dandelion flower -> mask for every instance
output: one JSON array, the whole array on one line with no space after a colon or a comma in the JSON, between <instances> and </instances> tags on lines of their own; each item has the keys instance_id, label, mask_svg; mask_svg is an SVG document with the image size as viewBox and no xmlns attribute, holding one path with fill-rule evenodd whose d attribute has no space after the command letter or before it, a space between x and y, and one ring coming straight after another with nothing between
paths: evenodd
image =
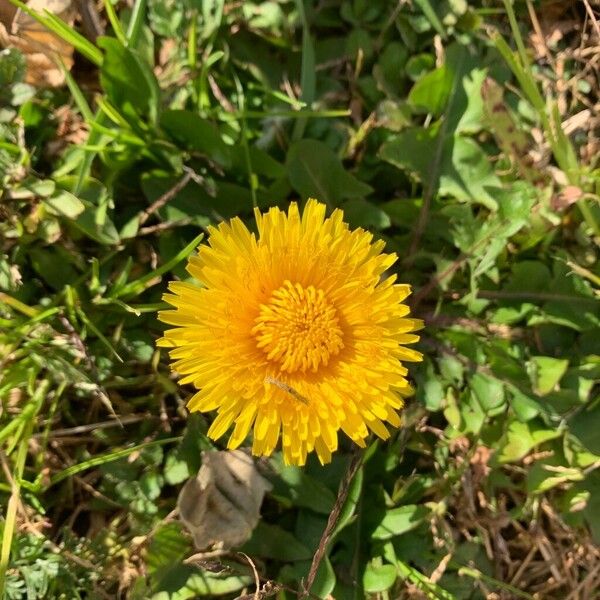
<instances>
[{"instance_id":1,"label":"dandelion flower","mask_svg":"<svg viewBox=\"0 0 600 600\"><path fill-rule=\"evenodd\" d=\"M264 215L255 210L259 236L250 232L238 217L209 230L208 245L200 245L198 255L190 258L187 270L202 286L186 282L172 282L164 299L175 308L160 313L160 319L175 328L167 330L158 344L168 348L181 384L193 384L198 391L188 402L189 411L218 411L207 434L217 440L233 427L227 447L236 449L253 430L253 454L271 455L281 436L284 461L288 464L304 465L308 453L315 451L322 463L327 463L338 446L338 434L340 430L361 447L371 431L384 440L389 436L388 424L398 428L403 398L412 393L402 361L421 361L421 353L404 346L420 339L413 332L422 326L421 321L409 318L409 307L402 303L410 293L410 286L396 283L396 275L383 276L396 260L396 255L383 253L384 244L363 229L350 230L339 209L326 219L326 205L310 199L301 215L296 203L291 204L287 213L273 207Z\"/></svg>"}]
</instances>

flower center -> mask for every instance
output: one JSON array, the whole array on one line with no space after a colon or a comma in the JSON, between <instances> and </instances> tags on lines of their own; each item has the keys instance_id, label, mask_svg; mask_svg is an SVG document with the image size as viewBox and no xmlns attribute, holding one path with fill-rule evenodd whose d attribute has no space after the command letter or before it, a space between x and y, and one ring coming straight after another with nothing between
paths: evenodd
<instances>
[{"instance_id":1,"label":"flower center","mask_svg":"<svg viewBox=\"0 0 600 600\"><path fill-rule=\"evenodd\" d=\"M337 355L344 346L342 333L335 308L326 298L323 290L310 286L305 288L300 285L285 281L284 285L274 292L268 304L262 304L252 332L256 336L258 347L263 349L268 359L279 362L281 371L292 373L299 370L303 372L310 370L316 372L321 365L327 365L331 357Z\"/></svg>"}]
</instances>

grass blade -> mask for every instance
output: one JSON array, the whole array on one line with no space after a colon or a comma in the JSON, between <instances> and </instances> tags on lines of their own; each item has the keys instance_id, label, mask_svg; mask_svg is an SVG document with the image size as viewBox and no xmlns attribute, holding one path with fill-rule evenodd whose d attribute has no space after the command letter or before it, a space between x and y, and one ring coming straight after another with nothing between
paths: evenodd
<instances>
[{"instance_id":1,"label":"grass blade","mask_svg":"<svg viewBox=\"0 0 600 600\"><path fill-rule=\"evenodd\" d=\"M178 436L147 442L130 447L96 456L86 461L71 466L57 473L51 477L46 489L66 479L91 468L103 465L126 457L137 451L152 447L165 445L180 441L182 438Z\"/></svg>"}]
</instances>

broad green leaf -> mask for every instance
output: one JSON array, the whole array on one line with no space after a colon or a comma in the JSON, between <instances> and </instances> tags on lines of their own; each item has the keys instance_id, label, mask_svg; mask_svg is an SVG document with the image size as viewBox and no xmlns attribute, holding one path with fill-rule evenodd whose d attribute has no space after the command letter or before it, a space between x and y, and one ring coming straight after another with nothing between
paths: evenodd
<instances>
[{"instance_id":1,"label":"broad green leaf","mask_svg":"<svg viewBox=\"0 0 600 600\"><path fill-rule=\"evenodd\" d=\"M442 65L419 79L412 88L408 96L408 101L417 111L422 112L430 113L437 117L441 115L447 103L453 88L453 71L446 65Z\"/></svg>"},{"instance_id":2,"label":"broad green leaf","mask_svg":"<svg viewBox=\"0 0 600 600\"><path fill-rule=\"evenodd\" d=\"M68 218L69 219L76 219L85 209L84 203L78 198L69 192L62 190L60 190L48 198L45 199L43 203L51 214Z\"/></svg>"},{"instance_id":3,"label":"broad green leaf","mask_svg":"<svg viewBox=\"0 0 600 600\"><path fill-rule=\"evenodd\" d=\"M345 219L352 228L371 228L379 230L390 227L391 221L388 215L376 205L364 199L353 199L346 202L342 205Z\"/></svg>"},{"instance_id":4,"label":"broad green leaf","mask_svg":"<svg viewBox=\"0 0 600 600\"><path fill-rule=\"evenodd\" d=\"M524 260L513 265L511 276L505 288L506 291L519 293L530 292L546 291L550 284L551 276L550 271L546 265L540 261L528 260Z\"/></svg>"},{"instance_id":5,"label":"broad green leaf","mask_svg":"<svg viewBox=\"0 0 600 600\"><path fill-rule=\"evenodd\" d=\"M518 419L523 422L528 421L540 414L543 410L540 404L535 400L526 395L516 388L511 388L509 396L511 405Z\"/></svg>"},{"instance_id":6,"label":"broad green leaf","mask_svg":"<svg viewBox=\"0 0 600 600\"><path fill-rule=\"evenodd\" d=\"M571 432L583 445L588 450L596 455L600 456L600 403L596 402L593 406L584 408L578 412L569 420L568 425Z\"/></svg>"},{"instance_id":7,"label":"broad green leaf","mask_svg":"<svg viewBox=\"0 0 600 600\"><path fill-rule=\"evenodd\" d=\"M229 147L224 143L217 127L212 123L193 112L185 110L170 110L163 113L160 119L160 125L172 138L186 147L209 157L220 165L227 167L231 164L231 160Z\"/></svg>"},{"instance_id":8,"label":"broad green leaf","mask_svg":"<svg viewBox=\"0 0 600 600\"><path fill-rule=\"evenodd\" d=\"M403 534L413 529L422 523L429 515L430 511L427 507L420 505L407 505L388 510L385 515L372 534L373 539L382 540L389 539Z\"/></svg>"},{"instance_id":9,"label":"broad green leaf","mask_svg":"<svg viewBox=\"0 0 600 600\"><path fill-rule=\"evenodd\" d=\"M11 198L15 200L22 199L32 199L38 196L45 198L50 197L55 192L56 186L55 180L46 179L27 178L21 182L11 190Z\"/></svg>"},{"instance_id":10,"label":"broad green leaf","mask_svg":"<svg viewBox=\"0 0 600 600\"><path fill-rule=\"evenodd\" d=\"M174 568L165 574L158 587L160 591L153 595L149 600L191 600L201 597L211 597L231 594L253 584L254 580L251 575L233 575L214 573L185 565L181 565Z\"/></svg>"},{"instance_id":11,"label":"broad green leaf","mask_svg":"<svg viewBox=\"0 0 600 600\"><path fill-rule=\"evenodd\" d=\"M164 467L164 476L167 483L171 485L176 485L186 480L191 474L189 470L187 462L178 456L178 452L170 452L167 456Z\"/></svg>"},{"instance_id":12,"label":"broad green leaf","mask_svg":"<svg viewBox=\"0 0 600 600\"><path fill-rule=\"evenodd\" d=\"M335 502L335 496L330 489L317 479L308 475L305 470L295 466L285 466L280 457L275 457L271 462L279 476L273 483L272 494L287 499L296 506L308 508L322 514L329 514Z\"/></svg>"},{"instance_id":13,"label":"broad green leaf","mask_svg":"<svg viewBox=\"0 0 600 600\"><path fill-rule=\"evenodd\" d=\"M380 157L400 168L414 173L424 183L430 183L437 167L439 175L439 185L437 192L441 195L451 196L461 201L478 203L494 210L498 205L492 194L493 190L500 187L500 181L493 172L489 159L476 142L463 136L449 136L439 145L440 128L432 127L428 129L413 128L403 131L382 146L380 152Z\"/></svg>"},{"instance_id":14,"label":"broad green leaf","mask_svg":"<svg viewBox=\"0 0 600 600\"><path fill-rule=\"evenodd\" d=\"M534 383L534 390L538 395L543 396L553 391L567 370L569 363L569 359L559 359L546 356L535 356L531 359L534 369L533 377Z\"/></svg>"},{"instance_id":15,"label":"broad green leaf","mask_svg":"<svg viewBox=\"0 0 600 600\"><path fill-rule=\"evenodd\" d=\"M363 575L363 585L365 592L372 593L377 593L390 589L395 582L398 576L398 571L396 566L388 564L383 564L377 565L372 562L369 562Z\"/></svg>"},{"instance_id":16,"label":"broad green leaf","mask_svg":"<svg viewBox=\"0 0 600 600\"><path fill-rule=\"evenodd\" d=\"M190 550L190 539L183 534L179 523L168 523L159 527L152 537L145 560L150 574L154 574L182 561L185 556Z\"/></svg>"},{"instance_id":17,"label":"broad green leaf","mask_svg":"<svg viewBox=\"0 0 600 600\"><path fill-rule=\"evenodd\" d=\"M78 277L78 273L74 267L68 259L68 255L62 247L58 246L53 248L46 248L34 247L29 249L29 255L33 268L42 279L49 285L56 290L61 290L67 285L71 283Z\"/></svg>"},{"instance_id":18,"label":"broad green leaf","mask_svg":"<svg viewBox=\"0 0 600 600\"><path fill-rule=\"evenodd\" d=\"M422 77L435 66L435 57L429 53L423 53L419 54L413 54L407 61L405 70L409 78L415 81Z\"/></svg>"},{"instance_id":19,"label":"broad green leaf","mask_svg":"<svg viewBox=\"0 0 600 600\"><path fill-rule=\"evenodd\" d=\"M470 384L472 389L483 408L488 411L498 408L504 404L504 386L502 382L497 379L482 373L476 373L472 378Z\"/></svg>"},{"instance_id":20,"label":"broad green leaf","mask_svg":"<svg viewBox=\"0 0 600 600\"><path fill-rule=\"evenodd\" d=\"M575 467L569 467L565 465L557 458L550 458L543 461L536 461L530 468L527 474L527 491L531 494L542 494L560 485L564 485L571 482L582 481L584 478L583 470Z\"/></svg>"},{"instance_id":21,"label":"broad green leaf","mask_svg":"<svg viewBox=\"0 0 600 600\"><path fill-rule=\"evenodd\" d=\"M501 463L516 462L524 457L534 448L544 442L562 436L562 431L557 428L548 428L544 425L536 421L529 421L525 423L517 420L513 420L509 424L501 442L498 452L498 461Z\"/></svg>"},{"instance_id":22,"label":"broad green leaf","mask_svg":"<svg viewBox=\"0 0 600 600\"><path fill-rule=\"evenodd\" d=\"M417 387L417 396L424 404L428 411L434 412L439 410L442 408L444 401L444 387L439 377L436 373L431 363L428 363L425 372L425 377L420 381Z\"/></svg>"},{"instance_id":23,"label":"broad green leaf","mask_svg":"<svg viewBox=\"0 0 600 600\"><path fill-rule=\"evenodd\" d=\"M487 411L479 400L474 391L467 391L462 394L458 403L462 424L462 430L466 433L479 434L488 416Z\"/></svg>"},{"instance_id":24,"label":"broad green leaf","mask_svg":"<svg viewBox=\"0 0 600 600\"><path fill-rule=\"evenodd\" d=\"M84 234L102 244L107 245L114 245L120 242L118 233L112 221L107 215L104 208L96 206L86 200L80 199L86 209L73 221L73 225L79 229Z\"/></svg>"},{"instance_id":25,"label":"broad green leaf","mask_svg":"<svg viewBox=\"0 0 600 600\"><path fill-rule=\"evenodd\" d=\"M291 533L283 528L260 521L254 530L250 539L241 548L242 551L252 556L277 560L285 562L306 560L312 557L313 552Z\"/></svg>"},{"instance_id":26,"label":"broad green leaf","mask_svg":"<svg viewBox=\"0 0 600 600\"><path fill-rule=\"evenodd\" d=\"M372 188L360 181L344 169L341 161L328 146L321 142L314 140L305 139L292 144L288 152L286 163L287 172L291 184L303 199L313 197L331 206L337 206L341 200L349 198L360 198L371 193Z\"/></svg>"}]
</instances>

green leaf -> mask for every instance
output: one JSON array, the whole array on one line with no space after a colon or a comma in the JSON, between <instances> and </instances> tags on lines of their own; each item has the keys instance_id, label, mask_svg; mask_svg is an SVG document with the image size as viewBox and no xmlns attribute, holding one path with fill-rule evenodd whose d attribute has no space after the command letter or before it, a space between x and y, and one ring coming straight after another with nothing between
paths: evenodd
<instances>
[{"instance_id":1,"label":"green leaf","mask_svg":"<svg viewBox=\"0 0 600 600\"><path fill-rule=\"evenodd\" d=\"M313 584L311 588L311 593L321 598L330 598L331 592L334 590L336 582L336 575L330 560L326 555L320 564Z\"/></svg>"},{"instance_id":2,"label":"green leaf","mask_svg":"<svg viewBox=\"0 0 600 600\"><path fill-rule=\"evenodd\" d=\"M596 402L593 406L587 407L580 411L571 418L568 423L569 429L574 436L582 443L585 448L594 454L600 456L600 403Z\"/></svg>"},{"instance_id":3,"label":"green leaf","mask_svg":"<svg viewBox=\"0 0 600 600\"><path fill-rule=\"evenodd\" d=\"M296 506L308 508L322 514L329 514L335 502L335 497L332 491L320 481L308 475L305 470L294 466L284 466L281 457L272 459L271 463L280 477L273 481L274 486L272 491L273 495L289 499Z\"/></svg>"},{"instance_id":4,"label":"green leaf","mask_svg":"<svg viewBox=\"0 0 600 600\"><path fill-rule=\"evenodd\" d=\"M363 486L364 472L363 467L360 467L350 484L350 488L346 499L342 508L335 528L332 535L332 541L336 538L344 528L348 526L352 522L357 510L362 493Z\"/></svg>"},{"instance_id":5,"label":"green leaf","mask_svg":"<svg viewBox=\"0 0 600 600\"><path fill-rule=\"evenodd\" d=\"M435 59L433 55L429 53L413 54L407 61L405 70L409 78L415 81L422 77L435 66Z\"/></svg>"},{"instance_id":6,"label":"green leaf","mask_svg":"<svg viewBox=\"0 0 600 600\"><path fill-rule=\"evenodd\" d=\"M177 452L172 452L167 455L164 468L164 476L167 483L171 485L176 485L186 480L190 475L190 473L187 462L179 457Z\"/></svg>"},{"instance_id":7,"label":"green leaf","mask_svg":"<svg viewBox=\"0 0 600 600\"><path fill-rule=\"evenodd\" d=\"M396 536L399 536L415 528L423 522L429 515L430 511L427 507L420 505L405 505L387 511L385 515L372 534L373 539L382 540L389 539Z\"/></svg>"},{"instance_id":8,"label":"green leaf","mask_svg":"<svg viewBox=\"0 0 600 600\"><path fill-rule=\"evenodd\" d=\"M231 163L230 149L224 142L219 131L215 125L209 121L201 118L198 114L185 110L170 110L163 113L160 120L160 125L172 138L185 147L205 155L224 167L229 167Z\"/></svg>"},{"instance_id":9,"label":"green leaf","mask_svg":"<svg viewBox=\"0 0 600 600\"><path fill-rule=\"evenodd\" d=\"M29 255L33 268L43 280L56 290L61 290L77 278L78 274L73 266L66 258L64 249L59 246L52 248L43 248L35 247L29 249Z\"/></svg>"},{"instance_id":10,"label":"green leaf","mask_svg":"<svg viewBox=\"0 0 600 600\"><path fill-rule=\"evenodd\" d=\"M432 127L428 129L412 128L402 131L380 148L380 157L400 168L414 173L423 183L432 182L431 172L436 168L436 155L439 151L438 171L439 175L439 185L437 191L441 196L448 195L465 202L479 203L491 209L496 209L497 203L491 192L500 186L500 182L494 173L488 158L475 141L461 136L449 136L440 144L438 127Z\"/></svg>"},{"instance_id":11,"label":"green leaf","mask_svg":"<svg viewBox=\"0 0 600 600\"><path fill-rule=\"evenodd\" d=\"M134 123L144 122L148 119L152 124L157 121L159 106L159 87L153 72L136 51L125 47L115 38L100 37L97 44L106 51L101 70L100 77L101 84L112 104L126 117L132 119Z\"/></svg>"},{"instance_id":12,"label":"green leaf","mask_svg":"<svg viewBox=\"0 0 600 600\"><path fill-rule=\"evenodd\" d=\"M296 6L302 25L302 49L301 72L301 101L310 107L314 101L316 82L315 53L314 45L310 33L309 23L307 18L303 0L296 0ZM300 140L304 132L306 124L306 119L298 119L295 124L292 136L292 140Z\"/></svg>"},{"instance_id":13,"label":"green leaf","mask_svg":"<svg viewBox=\"0 0 600 600\"><path fill-rule=\"evenodd\" d=\"M104 245L113 245L118 244L120 240L119 235L112 221L107 215L104 206L97 206L86 200L80 199L86 209L73 221L73 225L90 238Z\"/></svg>"},{"instance_id":14,"label":"green leaf","mask_svg":"<svg viewBox=\"0 0 600 600\"><path fill-rule=\"evenodd\" d=\"M523 422L528 421L540 414L543 410L540 404L532 398L531 398L515 388L510 389L510 403L518 419Z\"/></svg>"},{"instance_id":15,"label":"green leaf","mask_svg":"<svg viewBox=\"0 0 600 600\"><path fill-rule=\"evenodd\" d=\"M365 592L372 593L382 592L391 588L397 579L398 574L397 569L394 565L386 564L377 565L372 562L369 562L363 575L363 585Z\"/></svg>"},{"instance_id":16,"label":"green leaf","mask_svg":"<svg viewBox=\"0 0 600 600\"><path fill-rule=\"evenodd\" d=\"M51 214L68 218L69 219L76 219L85 209L84 203L75 196L69 192L62 190L54 194L50 197L45 199L43 203Z\"/></svg>"},{"instance_id":17,"label":"green leaf","mask_svg":"<svg viewBox=\"0 0 600 600\"><path fill-rule=\"evenodd\" d=\"M410 91L408 97L408 101L417 111L431 113L437 117L441 115L449 99L453 86L453 72L445 64L420 78L414 85Z\"/></svg>"},{"instance_id":18,"label":"green leaf","mask_svg":"<svg viewBox=\"0 0 600 600\"><path fill-rule=\"evenodd\" d=\"M503 405L505 400L504 387L503 383L497 379L481 373L476 373L471 380L471 388L484 410L489 411L497 408Z\"/></svg>"},{"instance_id":19,"label":"green leaf","mask_svg":"<svg viewBox=\"0 0 600 600\"><path fill-rule=\"evenodd\" d=\"M225 2L222 0L203 0L201 4L201 8L203 20L203 25L201 33L203 39L208 39L217 31L221 24Z\"/></svg>"},{"instance_id":20,"label":"green leaf","mask_svg":"<svg viewBox=\"0 0 600 600\"><path fill-rule=\"evenodd\" d=\"M181 565L173 568L162 578L158 587L160 591L152 596L149 600L191 600L205 596L211 597L232 594L253 583L253 577L244 575L229 575L209 572L204 570L200 571L196 568L185 565Z\"/></svg>"},{"instance_id":21,"label":"green leaf","mask_svg":"<svg viewBox=\"0 0 600 600\"><path fill-rule=\"evenodd\" d=\"M159 527L154 534L146 555L146 563L148 567L148 571L152 575L182 561L183 558L190 549L190 541L182 532L181 527L179 523L168 523Z\"/></svg>"},{"instance_id":22,"label":"green leaf","mask_svg":"<svg viewBox=\"0 0 600 600\"><path fill-rule=\"evenodd\" d=\"M509 424L507 429L500 443L500 447L498 453L498 461L501 463L515 462L523 458L534 448L544 442L561 436L562 432L559 428L551 429L536 421L529 421L525 423L517 420L512 420Z\"/></svg>"},{"instance_id":23,"label":"green leaf","mask_svg":"<svg viewBox=\"0 0 600 600\"><path fill-rule=\"evenodd\" d=\"M56 191L56 184L53 180L45 179L41 180L36 178L27 178L11 190L11 199L32 199L38 196L45 198L50 197Z\"/></svg>"},{"instance_id":24,"label":"green leaf","mask_svg":"<svg viewBox=\"0 0 600 600\"><path fill-rule=\"evenodd\" d=\"M305 139L292 144L288 152L286 163L287 172L291 185L300 195L304 199L315 198L331 206L337 206L341 200L349 198L360 198L372 192L372 188L357 179L345 170L340 160L328 146L321 142L314 140Z\"/></svg>"},{"instance_id":25,"label":"green leaf","mask_svg":"<svg viewBox=\"0 0 600 600\"><path fill-rule=\"evenodd\" d=\"M421 399L428 411L435 412L442 408L444 401L444 387L442 384L431 363L426 364L425 378L421 381L417 387L417 396Z\"/></svg>"},{"instance_id":26,"label":"green leaf","mask_svg":"<svg viewBox=\"0 0 600 600\"><path fill-rule=\"evenodd\" d=\"M583 472L580 468L566 466L557 456L541 461L537 461L531 466L527 475L527 490L529 494L542 494L560 485L564 485L572 482L581 481L585 478Z\"/></svg>"},{"instance_id":27,"label":"green leaf","mask_svg":"<svg viewBox=\"0 0 600 600\"><path fill-rule=\"evenodd\" d=\"M540 261L526 260L517 263L513 265L511 276L505 288L506 291L522 293L523 292L541 292L547 290L550 285L551 278L550 269Z\"/></svg>"},{"instance_id":28,"label":"green leaf","mask_svg":"<svg viewBox=\"0 0 600 600\"><path fill-rule=\"evenodd\" d=\"M415 4L420 8L423 13L440 36L444 39L446 38L446 32L442 24L439 19L437 14L430 1L431 0L415 0Z\"/></svg>"},{"instance_id":29,"label":"green leaf","mask_svg":"<svg viewBox=\"0 0 600 600\"><path fill-rule=\"evenodd\" d=\"M373 228L379 230L387 228L391 226L391 221L388 215L376 205L363 199L354 199L346 201L341 207L344 211L345 219L352 228Z\"/></svg>"},{"instance_id":30,"label":"green leaf","mask_svg":"<svg viewBox=\"0 0 600 600\"><path fill-rule=\"evenodd\" d=\"M534 390L538 395L543 396L548 394L553 391L567 370L569 363L569 359L558 359L546 356L535 356L530 359L534 367Z\"/></svg>"},{"instance_id":31,"label":"green leaf","mask_svg":"<svg viewBox=\"0 0 600 600\"><path fill-rule=\"evenodd\" d=\"M273 525L260 521L254 530L250 539L242 546L241 550L249 555L277 560L285 562L307 560L312 557L313 552L301 542L290 532L276 525Z\"/></svg>"}]
</instances>

